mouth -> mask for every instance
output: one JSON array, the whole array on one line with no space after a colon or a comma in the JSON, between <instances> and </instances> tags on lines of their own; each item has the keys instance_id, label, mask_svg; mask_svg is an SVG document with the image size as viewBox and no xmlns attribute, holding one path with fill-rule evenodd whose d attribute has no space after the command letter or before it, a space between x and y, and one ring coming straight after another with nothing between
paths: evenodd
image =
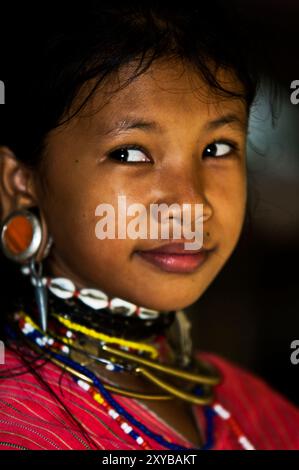
<instances>
[{"instance_id":1,"label":"mouth","mask_svg":"<svg viewBox=\"0 0 299 470\"><path fill-rule=\"evenodd\" d=\"M179 273L193 273L203 265L211 251L203 248L195 250L184 249L184 243L169 243L153 249L141 251L141 250L135 252L139 257L166 272Z\"/></svg>"}]
</instances>

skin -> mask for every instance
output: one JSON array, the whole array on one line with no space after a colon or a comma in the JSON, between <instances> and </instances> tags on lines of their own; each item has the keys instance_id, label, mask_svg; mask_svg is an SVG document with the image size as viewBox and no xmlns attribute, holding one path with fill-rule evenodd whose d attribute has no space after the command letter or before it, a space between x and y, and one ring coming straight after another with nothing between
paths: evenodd
<instances>
[{"instance_id":1,"label":"skin","mask_svg":"<svg viewBox=\"0 0 299 470\"><path fill-rule=\"evenodd\" d=\"M158 310L173 310L185 308L195 302L208 287L231 255L239 238L245 214L246 198L246 163L245 154L247 123L247 109L243 100L217 96L192 68L181 63L159 60L149 70L122 90L109 96L109 92L131 74L130 66L125 67L100 90L77 117L48 135L45 156L36 170L29 170L14 157L8 149L2 146L1 189L3 217L16 208L39 205L43 221L54 241L50 254L46 261L48 270L55 276L63 276L72 279L78 287L86 286L99 288L111 296L120 297L134 303ZM194 272L186 274L170 273L153 266L136 255L136 251L154 248L161 244L158 240L106 239L101 241L95 237L95 226L99 218L95 216L95 209L101 201L117 207L117 195L125 195L129 204L139 202L148 208L151 203L204 204L204 231L204 247L211 250L206 262ZM178 405L176 417L172 416L173 405L162 405L162 411L155 411L194 442L200 442L198 431L185 405ZM134 144L143 147L151 161L122 164L109 157L109 153L116 148ZM138 128L117 132L115 123L129 117L157 122L157 129ZM224 157L205 157L204 150L215 141L232 141L237 148ZM219 71L219 77L227 86L240 91L241 86L229 71ZM234 116L231 122L214 123L226 115Z\"/></svg>"}]
</instances>

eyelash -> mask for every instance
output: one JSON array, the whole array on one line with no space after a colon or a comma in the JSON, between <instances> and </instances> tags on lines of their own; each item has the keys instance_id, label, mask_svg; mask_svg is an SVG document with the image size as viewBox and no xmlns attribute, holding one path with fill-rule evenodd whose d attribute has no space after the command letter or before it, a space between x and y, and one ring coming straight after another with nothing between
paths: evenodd
<instances>
[{"instance_id":1,"label":"eyelash","mask_svg":"<svg viewBox=\"0 0 299 470\"><path fill-rule=\"evenodd\" d=\"M217 139L219 140L215 140L206 146L203 152L204 153L208 147L209 147L216 144L228 145L230 147L230 151L224 155L222 156L209 156L204 158L223 159L231 157L232 154L235 153L239 152L240 148L237 142L226 139Z\"/></svg>"},{"instance_id":2,"label":"eyelash","mask_svg":"<svg viewBox=\"0 0 299 470\"><path fill-rule=\"evenodd\" d=\"M107 155L110 158L116 161L121 164L125 164L132 165L136 164L145 163L141 161L139 161L127 162L116 159L110 156L113 154L113 153L118 151L125 150L135 150L140 151L145 154L146 157L151 160L151 158L149 156L147 151L141 146L132 144L133 145L126 145L120 146L108 152ZM151 161L150 162L144 162L146 163L154 163Z\"/></svg>"},{"instance_id":3,"label":"eyelash","mask_svg":"<svg viewBox=\"0 0 299 470\"><path fill-rule=\"evenodd\" d=\"M114 160L119 163L122 164L132 165L144 163L153 163L148 153L142 146L138 145L130 144L132 145L126 145L120 146L108 152L107 155L110 159ZM142 161L136 161L128 162L115 158L111 156L114 152L120 151L124 151L127 150L136 150L142 152L150 161L146 162ZM235 153L239 151L239 145L235 142L225 139L218 139L220 140L215 140L206 146L203 152L204 153L208 147L213 145L220 144L228 145L231 149L229 152L222 156L207 156L202 158L224 159L230 157L232 153Z\"/></svg>"}]
</instances>

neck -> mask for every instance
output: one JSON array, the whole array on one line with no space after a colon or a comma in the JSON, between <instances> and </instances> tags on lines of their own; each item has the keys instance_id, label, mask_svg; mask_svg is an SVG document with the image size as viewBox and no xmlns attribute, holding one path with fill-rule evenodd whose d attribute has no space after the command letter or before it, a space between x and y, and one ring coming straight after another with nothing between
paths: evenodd
<instances>
[{"instance_id":1,"label":"neck","mask_svg":"<svg viewBox=\"0 0 299 470\"><path fill-rule=\"evenodd\" d=\"M73 321L84 325L97 331L101 331L110 336L124 337L128 339L137 341L150 340L153 336L165 334L175 319L175 312L166 312L159 314L156 318L148 319L143 319L134 314L129 316L118 314L113 314L108 308L99 310L95 310L83 304L75 299L63 300L49 296L49 305L50 311L57 311L61 314L65 315Z\"/></svg>"},{"instance_id":2,"label":"neck","mask_svg":"<svg viewBox=\"0 0 299 470\"><path fill-rule=\"evenodd\" d=\"M163 339L163 343L167 350L176 349L172 355L177 357L180 366L187 366L191 355L191 344L189 332L190 325L183 313L174 311L162 312L141 307L119 298L110 298L104 292L94 289L78 289L70 279L61 278L44 277L43 282L47 288L48 298L48 320L53 320L53 315L58 314L68 321L97 332L116 338L123 338L131 341L155 344ZM38 319L38 308L33 300L34 296L32 289L27 289L22 300L22 305L25 311L34 318ZM26 274L24 268L22 273ZM89 340L85 338L87 344Z\"/></svg>"}]
</instances>

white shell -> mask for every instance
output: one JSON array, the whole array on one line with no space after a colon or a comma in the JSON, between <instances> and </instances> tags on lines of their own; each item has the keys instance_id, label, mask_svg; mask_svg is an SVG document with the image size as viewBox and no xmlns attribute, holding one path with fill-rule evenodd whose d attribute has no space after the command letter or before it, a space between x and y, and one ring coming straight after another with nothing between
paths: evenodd
<instances>
[{"instance_id":1,"label":"white shell","mask_svg":"<svg viewBox=\"0 0 299 470\"><path fill-rule=\"evenodd\" d=\"M100 290L88 288L82 288L79 293L78 297L82 302L94 309L102 309L107 307L108 305L108 298L106 294Z\"/></svg>"},{"instance_id":2,"label":"white shell","mask_svg":"<svg viewBox=\"0 0 299 470\"><path fill-rule=\"evenodd\" d=\"M55 278L50 280L50 283L48 287L51 292L58 297L64 299L68 299L72 297L73 297L75 291L75 287L74 283L70 280L65 278Z\"/></svg>"},{"instance_id":3,"label":"white shell","mask_svg":"<svg viewBox=\"0 0 299 470\"><path fill-rule=\"evenodd\" d=\"M136 310L136 305L119 298L113 298L110 303L110 308L112 312L112 313L119 314L117 313L122 314L126 316L131 316Z\"/></svg>"},{"instance_id":4,"label":"white shell","mask_svg":"<svg viewBox=\"0 0 299 470\"><path fill-rule=\"evenodd\" d=\"M21 272L25 275L29 275L30 273L30 267L26 265L22 265L21 268Z\"/></svg>"},{"instance_id":5,"label":"white shell","mask_svg":"<svg viewBox=\"0 0 299 470\"><path fill-rule=\"evenodd\" d=\"M130 316L137 312L139 319L152 320L159 316L159 311L141 307L137 310L137 305L116 297L110 300L110 309L113 314L118 314L126 316ZM84 288L79 291L78 297L83 303L96 310L107 308L109 304L109 298L105 293L97 289L88 288ZM62 278L56 278L50 279L48 287L51 292L58 297L64 299L68 299L73 297L76 290L74 283L69 279L60 277ZM32 276L31 281L33 285L36 285L36 280ZM47 285L47 278L43 278L43 284Z\"/></svg>"},{"instance_id":6,"label":"white shell","mask_svg":"<svg viewBox=\"0 0 299 470\"><path fill-rule=\"evenodd\" d=\"M141 306L138 315L138 317L142 319L154 319L158 317L159 316L159 312L155 310L149 309L142 307Z\"/></svg>"}]
</instances>

